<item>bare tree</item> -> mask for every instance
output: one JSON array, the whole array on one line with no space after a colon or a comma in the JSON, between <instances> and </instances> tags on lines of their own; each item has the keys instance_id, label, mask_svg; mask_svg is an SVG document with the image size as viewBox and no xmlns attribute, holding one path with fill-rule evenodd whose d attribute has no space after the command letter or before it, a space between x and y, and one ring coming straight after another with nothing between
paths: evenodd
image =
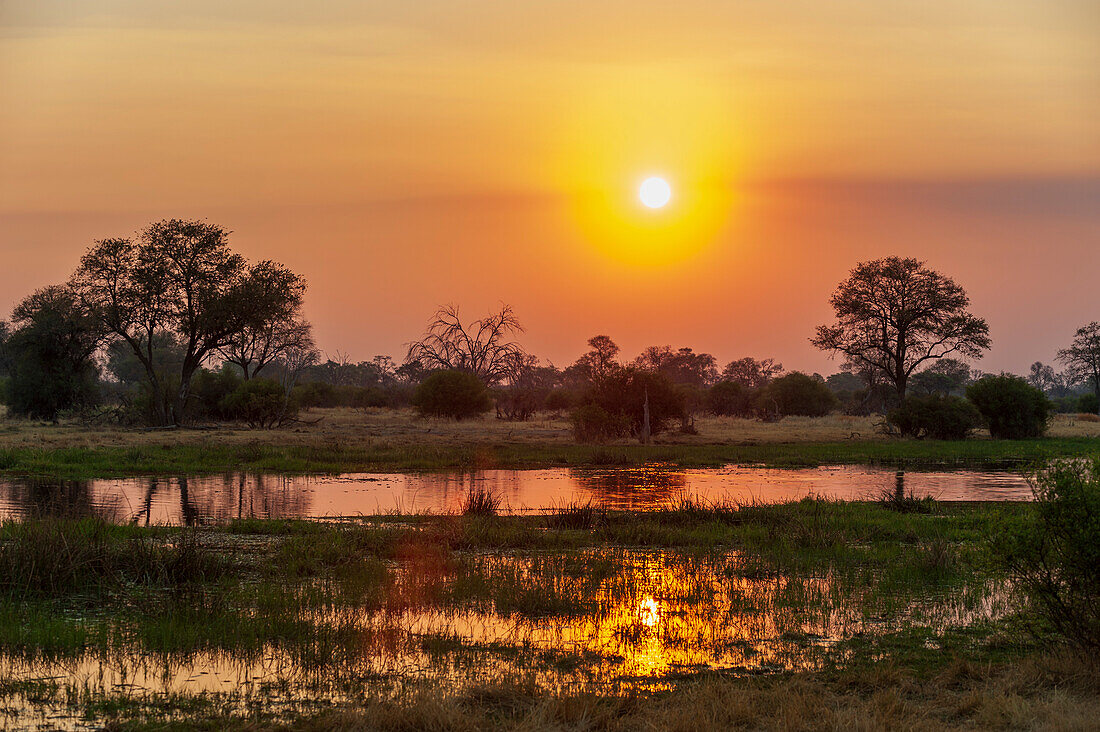
<instances>
[{"instance_id":1,"label":"bare tree","mask_svg":"<svg viewBox=\"0 0 1100 732\"><path fill-rule=\"evenodd\" d=\"M462 323L457 306L447 305L439 308L428 325L423 337L409 345L405 363L417 362L426 369L447 369L465 371L475 374L487 385L493 385L506 377L511 359L526 354L520 345L511 338L524 331L509 305L502 305L500 311L466 324Z\"/></svg>"},{"instance_id":2,"label":"bare tree","mask_svg":"<svg viewBox=\"0 0 1100 732\"><path fill-rule=\"evenodd\" d=\"M320 355L310 339L309 343L304 342L285 348L280 355L277 364L280 368L281 382L283 386L285 395L288 401L293 389L297 384L303 372L318 363Z\"/></svg>"},{"instance_id":3,"label":"bare tree","mask_svg":"<svg viewBox=\"0 0 1100 732\"><path fill-rule=\"evenodd\" d=\"M819 348L846 356L851 361L879 371L893 384L899 398L904 398L909 377L924 362L954 354L976 358L991 345L986 321L968 312L969 299L962 287L949 278L924 266L922 262L909 258L889 257L857 264L847 279L839 285L831 300L837 319L837 324L819 326L811 342Z\"/></svg>"},{"instance_id":4,"label":"bare tree","mask_svg":"<svg viewBox=\"0 0 1100 732\"><path fill-rule=\"evenodd\" d=\"M1099 403L1100 401L1100 324L1094 321L1078 329L1069 348L1059 350L1058 359L1067 365L1070 380L1090 382Z\"/></svg>"}]
</instances>

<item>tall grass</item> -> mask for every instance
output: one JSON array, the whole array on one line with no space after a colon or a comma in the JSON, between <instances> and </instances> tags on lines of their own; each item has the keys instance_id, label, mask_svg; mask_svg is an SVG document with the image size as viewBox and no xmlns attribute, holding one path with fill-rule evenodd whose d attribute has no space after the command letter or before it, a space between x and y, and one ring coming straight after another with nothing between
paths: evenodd
<instances>
[{"instance_id":1,"label":"tall grass","mask_svg":"<svg viewBox=\"0 0 1100 732\"><path fill-rule=\"evenodd\" d=\"M469 489L460 502L460 510L463 515L470 516L494 516L498 514L503 502L502 498L489 489L479 485L475 485Z\"/></svg>"},{"instance_id":2,"label":"tall grass","mask_svg":"<svg viewBox=\"0 0 1100 732\"><path fill-rule=\"evenodd\" d=\"M176 532L170 540L142 531L110 524L99 518L79 519L43 518L0 524L0 594L11 600L54 598L76 595L101 595L129 584L172 588L217 578L227 570L228 561L204 548L191 531Z\"/></svg>"}]
</instances>

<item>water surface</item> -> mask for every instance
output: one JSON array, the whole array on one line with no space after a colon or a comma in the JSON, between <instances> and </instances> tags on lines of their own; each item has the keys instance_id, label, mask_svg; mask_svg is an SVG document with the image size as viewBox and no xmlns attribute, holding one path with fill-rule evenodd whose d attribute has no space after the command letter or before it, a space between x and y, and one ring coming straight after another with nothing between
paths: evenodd
<instances>
[{"instance_id":1,"label":"water surface","mask_svg":"<svg viewBox=\"0 0 1100 732\"><path fill-rule=\"evenodd\" d=\"M512 470L483 470L470 472L347 474L332 476L289 476L242 474L195 477L153 477L75 481L32 479L0 479L0 518L47 514L103 514L143 524L180 524L214 523L243 518L331 518L401 512L449 512L458 510L464 496L475 486L499 495L506 511L517 513L546 511L566 504L592 502L611 509L652 510L684 498L768 502L794 501L811 495L848 500L869 499L897 490L947 501L990 501L1029 500L1032 492L1024 476L1002 471L899 472L893 469L856 465L838 465L801 469L779 469L754 466L730 466L714 469L684 469L656 464L637 468Z\"/></svg>"}]
</instances>

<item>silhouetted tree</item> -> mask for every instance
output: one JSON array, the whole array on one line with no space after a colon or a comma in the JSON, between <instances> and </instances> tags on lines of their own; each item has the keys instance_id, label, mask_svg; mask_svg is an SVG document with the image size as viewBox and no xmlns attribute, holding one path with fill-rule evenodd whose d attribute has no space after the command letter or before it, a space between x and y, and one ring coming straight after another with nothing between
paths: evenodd
<instances>
[{"instance_id":1,"label":"silhouetted tree","mask_svg":"<svg viewBox=\"0 0 1100 732\"><path fill-rule=\"evenodd\" d=\"M830 299L838 320L836 324L819 326L811 342L820 349L845 355L852 362L867 366L883 374L893 386L899 398L904 399L909 378L922 363L954 354L976 358L991 345L986 321L968 312L969 299L962 287L949 278L926 267L917 259L889 257L858 264Z\"/></svg>"},{"instance_id":2,"label":"silhouetted tree","mask_svg":"<svg viewBox=\"0 0 1100 732\"><path fill-rule=\"evenodd\" d=\"M791 415L810 416L824 416L838 405L837 399L825 384L823 379L815 378L796 371L774 379L757 394L757 403L762 414L778 417Z\"/></svg>"},{"instance_id":3,"label":"silhouetted tree","mask_svg":"<svg viewBox=\"0 0 1100 732\"><path fill-rule=\"evenodd\" d=\"M634 365L641 369L664 374L674 383L689 385L702 389L715 383L718 379L717 361L711 354L694 352L691 348L685 347L674 351L667 346L652 346L646 349L634 360Z\"/></svg>"},{"instance_id":4,"label":"silhouetted tree","mask_svg":"<svg viewBox=\"0 0 1100 732\"><path fill-rule=\"evenodd\" d=\"M197 221L165 220L148 226L135 240L117 238L98 241L84 256L70 283L84 303L106 329L127 344L144 368L150 382L154 416L161 424L181 424L193 374L211 354L228 345L233 337L249 327L258 327L287 310L274 290L264 297L257 297L252 273L277 266L267 262L253 267L228 247L228 232L221 227ZM159 333L169 333L173 342L182 348L182 359L172 392L166 389L157 367L157 342ZM293 300L293 291L281 296Z\"/></svg>"},{"instance_id":5,"label":"silhouetted tree","mask_svg":"<svg viewBox=\"0 0 1100 732\"><path fill-rule=\"evenodd\" d=\"M1089 382L1100 406L1100 324L1094 321L1078 329L1069 348L1060 350L1057 358L1067 365L1067 369L1073 380Z\"/></svg>"},{"instance_id":6,"label":"silhouetted tree","mask_svg":"<svg viewBox=\"0 0 1100 732\"><path fill-rule=\"evenodd\" d=\"M783 366L769 358L758 361L750 356L730 362L722 372L722 380L737 383L750 389L757 389L767 385L772 379L780 375L783 371Z\"/></svg>"},{"instance_id":7,"label":"silhouetted tree","mask_svg":"<svg viewBox=\"0 0 1100 732\"><path fill-rule=\"evenodd\" d=\"M18 304L12 314L13 330L4 343L8 364L7 402L15 414L55 420L59 411L87 406L96 400L96 379L99 372L92 358L105 334L99 323L67 286L50 286L37 291Z\"/></svg>"},{"instance_id":8,"label":"silhouetted tree","mask_svg":"<svg viewBox=\"0 0 1100 732\"><path fill-rule=\"evenodd\" d=\"M591 382L607 375L619 365L617 359L620 349L607 335L597 335L587 340L590 350L583 355L571 366L570 370L579 375L583 381Z\"/></svg>"},{"instance_id":9,"label":"silhouetted tree","mask_svg":"<svg viewBox=\"0 0 1100 732\"><path fill-rule=\"evenodd\" d=\"M304 279L281 265L268 261L256 264L243 279L241 297L248 300L250 307L263 316L247 320L241 328L228 336L227 342L217 349L225 361L240 366L244 380L251 379L290 350L310 349L314 348L311 325L301 316L301 307L306 287Z\"/></svg>"},{"instance_id":10,"label":"silhouetted tree","mask_svg":"<svg viewBox=\"0 0 1100 732\"><path fill-rule=\"evenodd\" d=\"M491 313L484 318L463 325L457 307L449 305L439 308L429 324L423 337L409 345L405 363L415 362L427 370L439 369L464 371L474 374L486 385L496 384L504 377L509 359L524 352L517 342L510 339L524 330L509 305L502 305L499 312Z\"/></svg>"},{"instance_id":11,"label":"silhouetted tree","mask_svg":"<svg viewBox=\"0 0 1100 732\"><path fill-rule=\"evenodd\" d=\"M914 392L923 395L930 395L935 394L943 396L954 395L961 395L970 380L970 367L962 361L950 358L944 358L935 362L927 368L914 374L911 378L910 386Z\"/></svg>"}]
</instances>

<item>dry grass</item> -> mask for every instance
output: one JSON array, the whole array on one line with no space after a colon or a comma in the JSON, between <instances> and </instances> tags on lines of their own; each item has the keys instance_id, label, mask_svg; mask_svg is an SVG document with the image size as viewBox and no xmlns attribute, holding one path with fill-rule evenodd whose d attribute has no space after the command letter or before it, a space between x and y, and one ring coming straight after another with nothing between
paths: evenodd
<instances>
[{"instance_id":1,"label":"dry grass","mask_svg":"<svg viewBox=\"0 0 1100 732\"><path fill-rule=\"evenodd\" d=\"M320 421L268 431L249 430L238 425L220 425L217 429L168 431L97 427L92 428L76 423L49 424L25 420L0 419L0 448L89 448L194 444L242 445L259 442L287 446L334 445L451 446L475 443L572 444L574 440L568 421L545 413L527 422L509 422L491 418L457 421L419 417L411 410L370 410L365 412L344 408L310 410L304 419ZM789 417L773 424L735 418L702 416L696 419L697 436L671 432L657 436L657 444L760 444L889 440L875 428L879 418L832 415L820 418ZM1077 415L1057 415L1050 425L1049 437L1100 437L1100 422Z\"/></svg>"},{"instance_id":2,"label":"dry grass","mask_svg":"<svg viewBox=\"0 0 1100 732\"><path fill-rule=\"evenodd\" d=\"M545 691L529 683L505 684L449 694L431 689L410 693L397 700L369 699L352 709L268 726L249 720L228 718L215 721L226 727L243 729L344 730L483 730L682 730L686 732L726 729L795 730L867 730L1018 729L1093 730L1100 716L1100 695L1095 668L1082 661L1063 657L1044 657L989 668L958 659L929 680L885 664L829 678L811 674L733 679L714 677L674 685L673 691L650 696L629 693L616 695L584 690Z\"/></svg>"}]
</instances>

